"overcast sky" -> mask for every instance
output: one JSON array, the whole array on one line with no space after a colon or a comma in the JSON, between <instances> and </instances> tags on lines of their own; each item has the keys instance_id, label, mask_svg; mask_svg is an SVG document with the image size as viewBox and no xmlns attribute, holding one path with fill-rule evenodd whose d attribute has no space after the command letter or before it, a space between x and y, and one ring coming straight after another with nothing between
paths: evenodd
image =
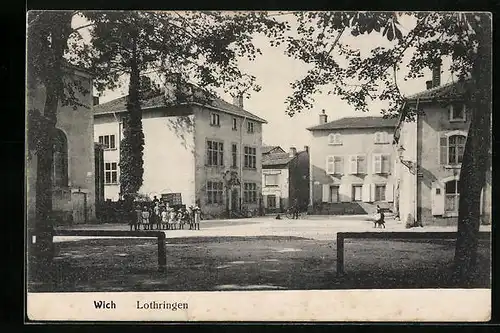
<instances>
[{"instance_id":1,"label":"overcast sky","mask_svg":"<svg viewBox=\"0 0 500 333\"><path fill-rule=\"evenodd\" d=\"M302 149L304 145L309 145L310 135L306 128L318 123L321 110L325 108L329 121L344 117L374 115L379 116L384 104L376 103L370 104L370 113L364 113L357 111L339 98L331 95L321 94L315 97L315 108L290 117L285 112L285 98L293 93L289 83L305 75L308 67L300 61L292 59L283 54L284 47L269 47L267 39L256 35L255 40L256 47L260 48L263 54L252 61L245 59L239 59L242 71L256 76L257 82L262 88L260 92L252 92L251 98L244 101L244 108L268 121L263 130L263 142L268 145L279 145L286 150L292 146ZM386 39L377 34L365 35L354 37L348 33L344 33L341 38L341 42L360 49L362 54L369 51L375 46L391 45ZM431 74L430 70L426 71L424 78L406 81L402 79L407 72L405 66L410 57L406 57L399 74L398 86L404 95L412 94L425 89L425 81L430 79ZM101 103L126 95L127 87L110 92L105 92L100 99ZM451 82L452 77L449 71L449 61L444 59L441 84ZM415 25L414 18L404 17L401 20L403 35ZM225 100L232 102L232 98L228 95L222 95ZM292 15L278 17L291 21Z\"/></svg>"}]
</instances>

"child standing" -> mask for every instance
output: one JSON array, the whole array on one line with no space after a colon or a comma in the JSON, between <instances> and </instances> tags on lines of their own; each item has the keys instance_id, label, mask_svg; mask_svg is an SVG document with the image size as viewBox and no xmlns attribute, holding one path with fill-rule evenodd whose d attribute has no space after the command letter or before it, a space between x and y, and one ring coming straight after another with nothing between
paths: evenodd
<instances>
[{"instance_id":1,"label":"child standing","mask_svg":"<svg viewBox=\"0 0 500 333\"><path fill-rule=\"evenodd\" d=\"M162 229L167 229L168 225L168 213L166 209L164 208L163 207L161 214L161 219Z\"/></svg>"},{"instance_id":2,"label":"child standing","mask_svg":"<svg viewBox=\"0 0 500 333\"><path fill-rule=\"evenodd\" d=\"M142 212L142 223L144 226L144 230L145 230L149 229L150 219L150 213L147 207L148 206L144 206Z\"/></svg>"},{"instance_id":3,"label":"child standing","mask_svg":"<svg viewBox=\"0 0 500 333\"><path fill-rule=\"evenodd\" d=\"M131 226L131 231L132 229L132 225L136 231L139 229L140 229L140 225L142 220L142 211L140 207L140 205L137 205L135 209L135 221Z\"/></svg>"}]
</instances>

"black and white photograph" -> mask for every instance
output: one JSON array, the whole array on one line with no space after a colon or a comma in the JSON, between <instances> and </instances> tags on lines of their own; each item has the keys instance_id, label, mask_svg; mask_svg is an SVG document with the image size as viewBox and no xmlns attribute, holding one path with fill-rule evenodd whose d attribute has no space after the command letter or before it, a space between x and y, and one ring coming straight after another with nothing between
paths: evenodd
<instances>
[{"instance_id":1,"label":"black and white photograph","mask_svg":"<svg viewBox=\"0 0 500 333\"><path fill-rule=\"evenodd\" d=\"M487 12L267 11L172 11L30 10L26 16L26 77L25 222L27 313L28 320L247 321L488 321L491 315L492 77L492 14Z\"/></svg>"}]
</instances>

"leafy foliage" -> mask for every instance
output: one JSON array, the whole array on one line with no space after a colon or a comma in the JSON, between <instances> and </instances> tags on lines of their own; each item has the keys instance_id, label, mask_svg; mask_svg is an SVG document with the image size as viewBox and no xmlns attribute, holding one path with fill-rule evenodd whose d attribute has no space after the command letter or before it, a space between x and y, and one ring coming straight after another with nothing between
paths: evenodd
<instances>
[{"instance_id":1,"label":"leafy foliage","mask_svg":"<svg viewBox=\"0 0 500 333\"><path fill-rule=\"evenodd\" d=\"M284 38L275 38L270 45L279 45L284 41L287 55L313 66L304 77L292 83L293 93L287 100L287 113L291 115L314 107L314 94L321 93L335 94L360 111L367 111L369 103L376 100L388 101L388 109L381 111L387 117L397 116L405 100L397 84L397 74L406 56L410 56L408 67L409 71L404 80L423 76L423 71L432 66L443 57L450 57L452 61L451 70L462 80L469 77L475 60L478 41L477 34L481 20L490 19L486 16L481 17L473 13L458 13L414 12L399 13L355 12L302 12L294 14L298 22L297 28ZM387 46L380 45L372 48L369 54L361 54L359 49L350 46L341 38L349 34L354 37L365 35L378 35L384 37L389 42ZM413 18L415 22L411 29L404 28L400 23L403 16Z\"/></svg>"}]
</instances>

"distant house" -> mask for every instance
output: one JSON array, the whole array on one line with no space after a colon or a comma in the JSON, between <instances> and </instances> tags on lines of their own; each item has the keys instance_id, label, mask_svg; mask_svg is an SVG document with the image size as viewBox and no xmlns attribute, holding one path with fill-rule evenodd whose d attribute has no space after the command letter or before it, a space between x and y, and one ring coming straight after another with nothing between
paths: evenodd
<instances>
[{"instance_id":1,"label":"distant house","mask_svg":"<svg viewBox=\"0 0 500 333\"><path fill-rule=\"evenodd\" d=\"M60 104L57 111L56 133L53 144L54 149L52 175L52 198L53 212L57 221L61 223L85 223L95 219L95 204L96 200L95 189L96 181L94 153L92 79L92 75L81 69L66 65L64 79L72 83L78 81L81 85L82 91L75 89L75 97L81 105L75 107L71 105L65 106ZM28 224L35 219L37 172L37 159L36 152L28 150L26 163L27 191L27 206ZM44 85L40 84L36 86L27 86L27 110L37 109L43 112L46 97ZM28 132L27 137L33 134Z\"/></svg>"},{"instance_id":2,"label":"distant house","mask_svg":"<svg viewBox=\"0 0 500 333\"><path fill-rule=\"evenodd\" d=\"M269 149L275 153L263 154L262 163L262 192L264 208L267 213L283 212L297 201L297 203L303 210L307 209L309 190L309 150L306 145L304 151L297 152L296 147L291 147L288 154L280 147L276 146ZM269 150L267 146L262 148L264 149Z\"/></svg>"},{"instance_id":3,"label":"distant house","mask_svg":"<svg viewBox=\"0 0 500 333\"><path fill-rule=\"evenodd\" d=\"M373 212L375 203L386 208L392 207L394 186L393 173L394 156L391 144L393 132L398 119L385 119L381 117L348 117L328 122L324 109L320 116L320 124L308 129L312 136L310 155L310 211L317 214L351 214Z\"/></svg>"},{"instance_id":4,"label":"distant house","mask_svg":"<svg viewBox=\"0 0 500 333\"><path fill-rule=\"evenodd\" d=\"M190 205L199 204L206 216L223 216L230 211L235 211L245 208L257 210L260 206L262 126L266 121L243 109L243 98L236 98L233 104L217 99L202 101L197 99L195 93L191 93L188 99L181 100L174 96L169 88L160 93L154 94L142 101L143 118L142 122L145 139L143 184L139 192L145 195L161 197L162 195L180 198L183 204ZM94 113L95 123L95 135L105 146L104 158L105 162L105 199L117 200L120 198L120 144L123 137L123 120L126 115L126 96L97 106Z\"/></svg>"},{"instance_id":5,"label":"distant house","mask_svg":"<svg viewBox=\"0 0 500 333\"><path fill-rule=\"evenodd\" d=\"M464 101L464 87L462 83L455 83L440 85L440 69L433 71L433 79L427 82L427 89L419 93L408 97L395 131L394 140L394 147L398 154L396 169L397 197L395 207L399 214L401 219L411 225L420 221L423 225L446 224L454 224L457 220L458 212L460 171L470 122L470 115ZM491 224L491 153L490 156L490 169L487 174L481 202L483 223ZM413 121L406 120L405 116L411 109L419 111Z\"/></svg>"},{"instance_id":6,"label":"distant house","mask_svg":"<svg viewBox=\"0 0 500 333\"><path fill-rule=\"evenodd\" d=\"M263 146L261 150L263 156L276 153L287 153L279 146Z\"/></svg>"}]
</instances>

